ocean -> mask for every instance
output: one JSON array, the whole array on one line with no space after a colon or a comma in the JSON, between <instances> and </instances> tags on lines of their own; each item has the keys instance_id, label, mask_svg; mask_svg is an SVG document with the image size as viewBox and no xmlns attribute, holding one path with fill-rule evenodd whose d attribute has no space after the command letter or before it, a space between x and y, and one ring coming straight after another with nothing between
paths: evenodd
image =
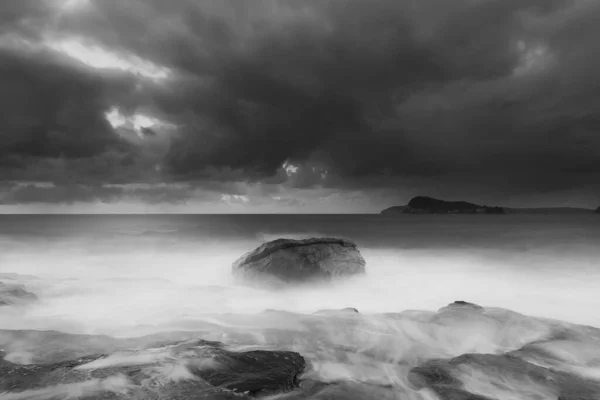
<instances>
[{"instance_id":1,"label":"ocean","mask_svg":"<svg viewBox=\"0 0 600 400\"><path fill-rule=\"evenodd\" d=\"M44 300L44 305L15 320L4 316L3 328L65 329L79 333L114 333L139 325L151 324L181 315L209 312L253 313L271 308L305 313L327 308L354 307L365 312L397 312L410 309L435 310L455 300L464 300L487 306L502 307L527 314L600 327L600 298L597 294L600 286L600 219L593 216L466 216L294 215L138 215L32 216L0 215L0 273L15 273L42 278L26 281ZM354 240L367 262L367 277L326 291L300 291L282 294L236 287L231 276L231 263L266 240L321 236L345 237Z\"/></svg>"},{"instance_id":2,"label":"ocean","mask_svg":"<svg viewBox=\"0 0 600 400\"><path fill-rule=\"evenodd\" d=\"M40 299L26 308L0 307L0 330L57 331L68 334L108 335L117 339L168 332L205 329L207 324L252 330L258 324L273 329L282 324L289 328L296 323L284 315L311 315L318 310L354 307L363 315L395 315L402 312L429 314L459 299L494 310L506 309L553 324L547 319L600 327L600 245L600 218L593 215L558 216L534 215L228 215L0 215L0 281L22 284ZM332 237L352 238L366 261L367 275L329 286L275 291L237 286L230 273L233 261L266 241L281 238ZM465 352L497 353L499 348L515 350L542 334L538 328L508 338L489 337L478 328L457 327L453 339L441 339L430 331L427 338L414 339L426 333L402 321L401 330L412 334L413 351L407 352L408 344L403 345L402 355L416 363L430 355L457 356ZM312 356L313 370L321 371L320 379L352 375L347 368L360 362L345 362L346 369L326 369L322 356ZM35 350L13 351L12 360L27 363ZM282 318L261 319L265 310L280 310ZM227 335L217 331L210 339L227 342ZM402 398L436 399L422 392ZM357 375L374 374L363 367ZM400 387L412 394L404 380ZM513 399L497 393L497 399ZM429 346L431 351L422 352L421 346ZM383 348L392 351L387 341Z\"/></svg>"}]
</instances>

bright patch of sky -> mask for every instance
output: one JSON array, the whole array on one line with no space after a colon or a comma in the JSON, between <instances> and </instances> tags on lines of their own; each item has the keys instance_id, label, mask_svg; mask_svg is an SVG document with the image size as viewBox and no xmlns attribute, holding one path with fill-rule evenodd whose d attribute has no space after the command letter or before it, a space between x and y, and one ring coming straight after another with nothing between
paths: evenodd
<instances>
[{"instance_id":1,"label":"bright patch of sky","mask_svg":"<svg viewBox=\"0 0 600 400\"><path fill-rule=\"evenodd\" d=\"M132 54L120 54L105 48L83 38L56 38L49 36L42 41L46 47L72 58L90 67L98 69L109 69L120 70L130 72L139 76L155 80L163 80L171 77L171 71L167 68L155 64L149 61Z\"/></svg>"},{"instance_id":2,"label":"bright patch of sky","mask_svg":"<svg viewBox=\"0 0 600 400\"><path fill-rule=\"evenodd\" d=\"M135 130L136 134L140 137L144 137L142 130L157 127L174 127L174 125L148 115L137 113L131 116L126 116L121 113L119 109L115 107L106 112L105 117L114 129L129 126Z\"/></svg>"},{"instance_id":3,"label":"bright patch of sky","mask_svg":"<svg viewBox=\"0 0 600 400\"><path fill-rule=\"evenodd\" d=\"M240 203L249 203L250 201L249 197L244 195L229 195L225 194L221 196L221 200L229 204Z\"/></svg>"},{"instance_id":4,"label":"bright patch of sky","mask_svg":"<svg viewBox=\"0 0 600 400\"><path fill-rule=\"evenodd\" d=\"M292 164L287 161L285 162L284 162L282 166L286 172L287 175L290 176L298 172L299 167Z\"/></svg>"},{"instance_id":5,"label":"bright patch of sky","mask_svg":"<svg viewBox=\"0 0 600 400\"><path fill-rule=\"evenodd\" d=\"M73 12L81 10L85 8L90 5L90 0L50 0L55 3L59 11L68 12Z\"/></svg>"}]
</instances>

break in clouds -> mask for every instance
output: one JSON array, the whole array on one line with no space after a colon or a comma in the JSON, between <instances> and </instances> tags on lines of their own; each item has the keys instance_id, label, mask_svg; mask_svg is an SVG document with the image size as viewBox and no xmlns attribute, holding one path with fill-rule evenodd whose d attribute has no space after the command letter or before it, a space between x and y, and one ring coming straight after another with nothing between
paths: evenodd
<instances>
[{"instance_id":1,"label":"break in clouds","mask_svg":"<svg viewBox=\"0 0 600 400\"><path fill-rule=\"evenodd\" d=\"M98 0L5 0L0 3L0 200L3 208L35 204L164 204L175 207L188 203L219 205L217 211L235 207L260 210L345 210L376 211L418 193L497 203L520 198L525 206L552 199L572 205L597 206L600 177L600 3L588 0L396 0L286 1Z\"/></svg>"}]
</instances>

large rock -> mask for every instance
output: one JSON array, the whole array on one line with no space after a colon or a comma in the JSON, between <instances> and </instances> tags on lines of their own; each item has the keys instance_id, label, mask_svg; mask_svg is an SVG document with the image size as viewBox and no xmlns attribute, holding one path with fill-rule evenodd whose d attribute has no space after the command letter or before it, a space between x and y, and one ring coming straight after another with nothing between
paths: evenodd
<instances>
[{"instance_id":1,"label":"large rock","mask_svg":"<svg viewBox=\"0 0 600 400\"><path fill-rule=\"evenodd\" d=\"M352 276L365 273L365 261L354 243L347 240L336 238L313 238L302 240L280 239L266 243L237 260L233 265L233 271L234 275L246 282L250 282L268 284L305 283L317 281L330 281L335 278Z\"/></svg>"},{"instance_id":2,"label":"large rock","mask_svg":"<svg viewBox=\"0 0 600 400\"><path fill-rule=\"evenodd\" d=\"M598 207L595 211L595 213L600 214L600 207Z\"/></svg>"},{"instance_id":3,"label":"large rock","mask_svg":"<svg viewBox=\"0 0 600 400\"><path fill-rule=\"evenodd\" d=\"M37 296L36 295L25 290L24 286L17 284L11 284L5 283L0 281L0 306L16 305L21 304L25 304L37 300Z\"/></svg>"}]
</instances>

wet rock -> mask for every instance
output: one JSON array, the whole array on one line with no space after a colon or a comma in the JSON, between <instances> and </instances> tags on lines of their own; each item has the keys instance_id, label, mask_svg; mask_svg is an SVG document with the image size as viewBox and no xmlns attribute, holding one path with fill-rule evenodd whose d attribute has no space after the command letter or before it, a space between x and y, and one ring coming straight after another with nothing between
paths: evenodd
<instances>
[{"instance_id":1,"label":"wet rock","mask_svg":"<svg viewBox=\"0 0 600 400\"><path fill-rule=\"evenodd\" d=\"M271 394L290 391L297 387L299 383L298 377L306 365L304 360L298 353L288 352L254 351L239 353L222 350L214 354L215 366L198 368L190 367L190 371L216 387L227 389L239 393L247 393L253 396Z\"/></svg>"},{"instance_id":2,"label":"wet rock","mask_svg":"<svg viewBox=\"0 0 600 400\"><path fill-rule=\"evenodd\" d=\"M232 267L234 275L245 283L265 284L273 286L280 286L292 283L328 282L336 278L347 277L365 273L365 261L354 243L345 239L329 238L313 238L304 240L280 239L266 243L237 260Z\"/></svg>"},{"instance_id":3,"label":"wet rock","mask_svg":"<svg viewBox=\"0 0 600 400\"><path fill-rule=\"evenodd\" d=\"M369 399L386 400L397 400L405 398L399 392L398 388L387 386L363 384L365 383L348 381L342 382L327 383L311 380L305 380L300 384L300 389L288 394L279 397L278 400L361 400Z\"/></svg>"},{"instance_id":4,"label":"wet rock","mask_svg":"<svg viewBox=\"0 0 600 400\"><path fill-rule=\"evenodd\" d=\"M5 283L0 281L0 306L18 305L25 304L32 302L37 300L37 296L32 293L27 291L23 285Z\"/></svg>"},{"instance_id":5,"label":"wet rock","mask_svg":"<svg viewBox=\"0 0 600 400\"><path fill-rule=\"evenodd\" d=\"M484 311L485 309L477 304L471 303L464 301L456 301L453 303L449 304L449 305L438 310L438 312L441 312L449 310L457 310L480 311Z\"/></svg>"},{"instance_id":6,"label":"wet rock","mask_svg":"<svg viewBox=\"0 0 600 400\"><path fill-rule=\"evenodd\" d=\"M307 366L304 359L299 353L283 351L265 351L261 350L241 352L227 350L223 343L200 340L194 340L157 349L116 353L109 355L92 355L56 363L20 365L0 359L0 391L14 394L26 391L37 391L39 395L51 393L55 396L74 391L82 392L82 396L88 398L127 398L150 399L160 398L179 399L221 399L244 398L288 392L300 386L298 378ZM29 392L35 398L36 392Z\"/></svg>"},{"instance_id":7,"label":"wet rock","mask_svg":"<svg viewBox=\"0 0 600 400\"><path fill-rule=\"evenodd\" d=\"M569 373L556 371L532 364L512 355L467 354L448 360L433 360L411 370L409 377L410 382L417 388L430 388L443 400L487 400L509 394L517 398L529 398L527 394L534 393L559 396L564 399L595 400L600 399L600 382L590 381ZM465 382L476 375L480 388L494 388L495 393L474 393L469 391Z\"/></svg>"}]
</instances>

